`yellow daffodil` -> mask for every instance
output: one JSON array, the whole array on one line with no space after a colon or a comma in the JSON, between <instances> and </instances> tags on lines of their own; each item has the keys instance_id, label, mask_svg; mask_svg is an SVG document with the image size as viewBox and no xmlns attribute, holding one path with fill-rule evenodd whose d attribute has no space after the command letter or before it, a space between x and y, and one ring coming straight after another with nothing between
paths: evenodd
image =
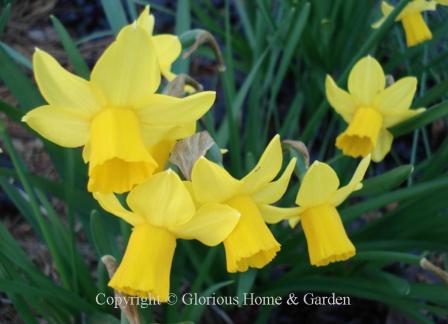
<instances>
[{"instance_id":1,"label":"yellow daffodil","mask_svg":"<svg viewBox=\"0 0 448 324\"><path fill-rule=\"evenodd\" d=\"M167 34L153 35L155 21L154 17L150 12L149 6L146 6L138 18L136 22L139 27L146 31L151 38L155 49L160 66L160 70L162 74L168 81L172 81L177 76L171 70L171 66L181 53L182 47L180 40L176 35Z\"/></svg>"},{"instance_id":2,"label":"yellow daffodil","mask_svg":"<svg viewBox=\"0 0 448 324\"><path fill-rule=\"evenodd\" d=\"M174 172L168 170L156 174L143 183L137 186L128 194L126 202L130 210L125 209L120 203L114 194L108 194L94 193L94 196L105 210L131 224L133 228L124 256L117 270L109 282L109 286L116 290L134 296L147 297L166 303L169 294L170 276L171 265L175 250L177 238L186 239L196 239L209 246L215 246L224 240L235 227L239 218L239 212L225 205L213 203L205 204L197 210L189 192L184 184Z\"/></svg>"},{"instance_id":3,"label":"yellow daffodil","mask_svg":"<svg viewBox=\"0 0 448 324\"><path fill-rule=\"evenodd\" d=\"M240 180L235 179L222 167L204 158L200 158L195 164L192 171L192 191L198 204L218 203L225 205L240 213L240 218L238 224L228 237L224 241L228 272L245 271L250 267L262 268L274 258L280 249L280 245L274 237L265 222L274 222L291 214L297 213L297 208L280 208L271 205L281 198L287 187L296 162L293 158L280 178L274 181L282 165L282 152L279 135L273 138L257 164L250 173Z\"/></svg>"},{"instance_id":4,"label":"yellow daffodil","mask_svg":"<svg viewBox=\"0 0 448 324\"><path fill-rule=\"evenodd\" d=\"M397 16L396 21L401 21L405 32L407 45L409 47L415 46L428 40L432 39L432 34L425 21L422 15L422 12L427 11L432 11L436 10L436 1L418 0L414 0L405 6L401 13ZM372 25L373 28L379 28L389 15L395 8L389 4L384 0L381 5L381 9L383 16L379 21Z\"/></svg>"},{"instance_id":5,"label":"yellow daffodil","mask_svg":"<svg viewBox=\"0 0 448 324\"><path fill-rule=\"evenodd\" d=\"M36 81L41 92L48 104L37 108L26 114L22 120L47 139L61 146L73 148L84 146L83 153L84 160L89 163L89 177L88 190L94 192L125 192L143 181L156 171L162 168L174 140L186 137L194 133L195 122L211 107L215 98L215 92L203 92L183 98L177 98L155 93L160 83L160 70L155 49L148 34L134 24L124 28L119 34L116 41L107 48L94 67L89 81L76 76L62 68L55 59L42 50L36 50L33 57L33 64Z\"/></svg>"},{"instance_id":6,"label":"yellow daffodil","mask_svg":"<svg viewBox=\"0 0 448 324\"><path fill-rule=\"evenodd\" d=\"M370 159L370 155L362 160L349 183L345 186L339 188L340 183L337 175L333 169L327 164L317 161L313 163L306 173L300 188L296 199L296 203L299 207L299 217L295 217L288 219L292 228L300 221L306 237L310 261L312 265L319 266L324 266L333 262L346 260L355 255L356 249L350 240L347 235L336 207L342 203L352 192L362 188L361 182L369 165Z\"/></svg>"},{"instance_id":7,"label":"yellow daffodil","mask_svg":"<svg viewBox=\"0 0 448 324\"><path fill-rule=\"evenodd\" d=\"M371 153L372 159L377 162L381 161L391 148L393 136L387 129L426 110L422 108L414 110L409 109L416 91L417 81L416 77L404 77L385 89L385 76L381 66L372 56L367 56L358 61L350 72L348 83L349 93L338 87L332 77L328 75L326 79L326 95L330 104L335 110L349 124L346 130L336 138L336 146L342 150L343 154L354 157L364 157Z\"/></svg>"}]
</instances>

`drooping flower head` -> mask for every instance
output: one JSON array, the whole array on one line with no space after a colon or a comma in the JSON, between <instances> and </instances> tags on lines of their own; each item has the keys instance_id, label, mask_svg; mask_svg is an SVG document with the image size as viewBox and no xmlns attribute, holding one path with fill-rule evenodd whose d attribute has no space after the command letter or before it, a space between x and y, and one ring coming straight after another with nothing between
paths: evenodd
<instances>
[{"instance_id":1,"label":"drooping flower head","mask_svg":"<svg viewBox=\"0 0 448 324\"><path fill-rule=\"evenodd\" d=\"M94 196L105 210L131 224L133 228L124 256L117 270L109 282L109 286L116 290L129 295L150 298L163 302L167 301L169 293L171 265L175 250L177 238L186 239L196 239L209 246L214 246L222 242L234 228L239 218L239 212L227 206L210 203L196 209L190 194L185 185L174 172L168 170L156 174L143 183L137 186L128 194L126 202L130 210L125 209L120 203L114 194L108 194L94 193Z\"/></svg>"},{"instance_id":2,"label":"drooping flower head","mask_svg":"<svg viewBox=\"0 0 448 324\"><path fill-rule=\"evenodd\" d=\"M183 98L177 98L155 93L160 83L160 67L152 41L148 34L135 24L125 27L119 34L116 40L107 48L94 67L89 81L76 76L62 68L53 57L40 49L35 52L33 58L34 73L38 86L48 105L39 107L26 114L23 119L30 127L47 139L61 146L73 148L84 146L83 153L84 160L89 163L89 177L88 190L92 192L125 192L143 181L157 170L162 168L174 139L184 138L194 133L195 122L211 107L215 98L215 92L206 91Z\"/></svg>"},{"instance_id":3,"label":"drooping flower head","mask_svg":"<svg viewBox=\"0 0 448 324\"><path fill-rule=\"evenodd\" d=\"M401 21L405 32L407 46L410 47L417 45L426 41L432 39L432 34L423 17L421 12L428 11L435 11L437 3L435 1L419 0L413 0L405 6L401 13L397 16L396 21ZM384 0L381 5L381 10L383 14L382 18L371 27L375 28L379 28L395 8Z\"/></svg>"},{"instance_id":4,"label":"drooping flower head","mask_svg":"<svg viewBox=\"0 0 448 324\"><path fill-rule=\"evenodd\" d=\"M349 183L345 186L339 188L340 183L337 175L333 169L327 164L317 161L313 163L306 173L298 193L296 200L296 204L301 207L299 209L298 217L289 218L289 222L292 228L300 221L306 237L310 261L312 265L319 266L324 266L333 262L346 260L355 255L356 249L350 240L347 235L336 207L342 203L352 192L362 188L361 182L369 165L370 159L370 154L362 160Z\"/></svg>"},{"instance_id":5,"label":"drooping flower head","mask_svg":"<svg viewBox=\"0 0 448 324\"><path fill-rule=\"evenodd\" d=\"M191 185L194 196L198 204L217 203L227 206L240 213L240 218L236 227L224 241L226 255L227 267L228 272L245 271L250 267L262 268L274 258L280 249L280 245L275 239L265 222L274 222L279 218L283 218L291 213L296 212L296 208L280 208L271 205L279 200L287 189L288 183L296 162L295 158L291 161L280 178L274 181L282 165L282 152L279 135L273 138L257 164L250 173L240 180L235 179L222 167L204 158L200 158L195 164L192 171L192 181Z\"/></svg>"},{"instance_id":6,"label":"drooping flower head","mask_svg":"<svg viewBox=\"0 0 448 324\"><path fill-rule=\"evenodd\" d=\"M376 162L383 160L384 156L390 151L393 139L393 135L387 129L424 111L424 108L412 110L410 108L416 90L417 82L416 77L405 77L386 88L386 81L382 67L373 57L367 56L358 61L350 72L348 83L349 93L338 87L332 77L327 74L326 81L326 95L330 104L335 110L348 124L347 129L336 138L336 146L343 151L344 155L355 157L364 157L372 153L372 160Z\"/></svg>"}]
</instances>

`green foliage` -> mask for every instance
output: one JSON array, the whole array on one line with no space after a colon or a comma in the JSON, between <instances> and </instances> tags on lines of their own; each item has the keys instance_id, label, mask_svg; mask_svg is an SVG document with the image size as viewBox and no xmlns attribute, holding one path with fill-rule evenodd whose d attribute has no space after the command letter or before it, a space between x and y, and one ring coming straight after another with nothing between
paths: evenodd
<instances>
[{"instance_id":1,"label":"green foliage","mask_svg":"<svg viewBox=\"0 0 448 324\"><path fill-rule=\"evenodd\" d=\"M176 34L185 36L193 25L213 33L222 43L226 71L217 73L218 93L225 107L224 116L218 120L212 111L204 119L203 127L211 133L220 147L230 149L223 162L235 176L242 176L252 167L273 134L280 133L284 139L301 140L307 145L313 160L318 158L332 164L345 181L353 173L355 162L340 155L334 147L334 139L345 124L328 108L323 83L328 72L344 87L350 70L359 57L370 54L385 62L385 72L398 77L413 75L419 78L420 95L413 107L427 106L428 111L393 128L394 136L413 134L398 141L414 148L404 155L394 150L383 164L376 165L361 190L339 209L358 251L357 256L347 262L316 269L308 264L304 233L278 224L271 227L282 246L282 250L275 260L264 269L235 275L226 274L222 247L209 249L189 240L178 245L172 275L172 291L178 293L185 287L204 296L216 295L237 296L251 292L268 296L285 296L292 292L313 292L346 294L385 303L416 322L430 323L433 315L448 317L448 294L445 286L437 283L420 283L386 270L393 264L417 268L422 256L448 252L448 139L438 145L429 142L426 127L436 120L445 120L448 115L447 48L443 41L448 27L447 10L441 7L429 22L434 35L433 41L414 48L403 48L400 28L393 20L410 0L402 0L380 29L373 31L370 25L379 15L378 0L351 0L227 1L222 11L207 0L191 1L179 1L176 12L159 5L151 5L153 13L163 12L176 18ZM122 255L122 242L118 238L129 230L121 221L104 213L86 191L86 170L79 153L58 147L44 140L45 146L59 174L59 180L54 181L31 174L15 150L10 137L2 123L0 137L12 164L10 168L0 167L0 186L32 229L38 240L48 248L58 276L57 282L45 277L4 226L0 223L0 290L7 294L22 319L28 323L36 323L36 315L51 322L63 323L82 318L87 322L116 322L117 310L94 303L97 292L113 293L107 288L107 272L99 260L103 254L112 254L119 260ZM0 101L0 111L18 123L24 113L44 102L36 87L23 68L30 68L30 62L3 43L0 47L0 78L17 100L18 108ZM101 0L110 29L84 38L80 42L115 33L138 14L136 1ZM72 38L58 19L52 15L51 20L72 67L82 77L89 78L89 69ZM206 314L206 306L165 306L163 321L197 321ZM78 222L92 252L97 255L98 269L93 276L77 245L75 227ZM67 222L63 221L49 202L50 196L62 200L67 208ZM4 34L11 8L8 3L0 13L0 35ZM281 205L291 206L297 189L296 179ZM189 61L180 58L175 66L176 72L189 72ZM257 322L266 322L273 307L264 307L258 314ZM160 315L153 307L141 314L147 322ZM300 180L305 167L302 157L295 171ZM201 48L195 55L211 58L210 51ZM218 147L208 153L220 157ZM234 309L226 308L220 311L231 313ZM273 277L274 269L282 275ZM298 156L291 149L288 155Z\"/></svg>"}]
</instances>

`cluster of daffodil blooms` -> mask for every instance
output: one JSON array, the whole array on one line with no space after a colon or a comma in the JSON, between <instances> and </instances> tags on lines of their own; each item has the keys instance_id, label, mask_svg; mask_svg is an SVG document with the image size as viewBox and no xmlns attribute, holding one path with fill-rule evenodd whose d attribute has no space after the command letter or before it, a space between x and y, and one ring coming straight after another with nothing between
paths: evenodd
<instances>
[{"instance_id":1,"label":"cluster of daffodil blooms","mask_svg":"<svg viewBox=\"0 0 448 324\"><path fill-rule=\"evenodd\" d=\"M421 12L430 11L436 11L437 4L448 5L448 0L413 0L407 4L397 17L396 20L402 23L405 33L407 46L410 47L417 45L426 41L432 39L432 34L423 17ZM384 0L381 5L381 9L383 16L380 20L372 25L373 28L379 28L389 15L395 8Z\"/></svg>"},{"instance_id":2,"label":"cluster of daffodil blooms","mask_svg":"<svg viewBox=\"0 0 448 324\"><path fill-rule=\"evenodd\" d=\"M345 260L355 255L355 248L348 237L336 208L354 191L358 190L371 160L381 161L391 148L392 134L386 129L422 111L409 109L416 89L416 79L411 77L402 79L386 88L384 72L378 62L370 56L361 59L352 69L348 82L349 93L340 89L329 75L326 80L327 100L349 125L335 142L345 155L363 158L349 183L341 187L336 173L329 165L316 161L307 170L297 194L296 206L285 208L275 206L287 190L297 160L291 159L280 176L283 160L280 136L274 136L253 170L241 179L234 178L220 165L201 156L193 165L190 179L183 179L165 166L175 143L195 133L197 120L209 110L215 99L215 92L205 91L179 98L157 93L162 75L170 82L175 76L170 67L181 53L181 42L173 35L153 35L154 18L146 8L134 24L124 27L96 63L88 81L68 72L51 56L42 50L36 50L33 57L34 73L39 89L48 103L29 112L23 119L31 128L47 139L61 146L72 148L81 147L84 160L88 165L88 189L103 209L129 223L133 228L124 256L109 285L118 291L131 295L155 298L166 302L169 293L170 271L177 239L195 239L209 246L224 244L228 272L242 272L252 268L263 268L275 258L282 247L267 225L287 220L292 228L300 222L306 237L311 265L323 266L332 262ZM127 193L125 208L115 194Z\"/></svg>"}]
</instances>

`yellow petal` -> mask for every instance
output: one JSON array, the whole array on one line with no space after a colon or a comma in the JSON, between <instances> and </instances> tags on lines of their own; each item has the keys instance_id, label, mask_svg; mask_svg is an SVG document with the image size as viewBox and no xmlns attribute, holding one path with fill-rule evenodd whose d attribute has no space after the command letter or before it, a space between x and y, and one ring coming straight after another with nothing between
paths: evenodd
<instances>
[{"instance_id":1,"label":"yellow petal","mask_svg":"<svg viewBox=\"0 0 448 324\"><path fill-rule=\"evenodd\" d=\"M195 207L191 197L188 191L176 173L169 170L154 175L145 182L137 186L131 191L127 197L127 204L133 211L145 217L148 222L155 226L169 228L186 223L192 218L195 212Z\"/></svg>"},{"instance_id":2,"label":"yellow petal","mask_svg":"<svg viewBox=\"0 0 448 324\"><path fill-rule=\"evenodd\" d=\"M420 13L426 11L433 11L437 9L437 4L435 1L421 0L414 0L407 4L405 8L399 16L398 19L401 19L409 15Z\"/></svg>"},{"instance_id":3,"label":"yellow petal","mask_svg":"<svg viewBox=\"0 0 448 324\"><path fill-rule=\"evenodd\" d=\"M280 244L278 243L268 227L264 222L257 206L252 199L246 196L238 196L228 201L229 206L239 211L241 215L240 220L235 228L224 241L227 267L227 272L242 272L247 271L249 267L260 269L272 261L280 250Z\"/></svg>"},{"instance_id":4,"label":"yellow petal","mask_svg":"<svg viewBox=\"0 0 448 324\"><path fill-rule=\"evenodd\" d=\"M358 61L352 69L349 76L348 85L349 91L351 95L354 95L359 105L366 107L371 106L376 95L385 88L385 76L381 65L372 56L366 56Z\"/></svg>"},{"instance_id":5,"label":"yellow petal","mask_svg":"<svg viewBox=\"0 0 448 324\"><path fill-rule=\"evenodd\" d=\"M283 195L286 191L293 171L296 165L296 160L297 159L293 158L288 165L282 175L278 180L268 183L262 187L256 193L252 194L252 198L258 203L268 204L272 204L280 200Z\"/></svg>"},{"instance_id":6,"label":"yellow petal","mask_svg":"<svg viewBox=\"0 0 448 324\"><path fill-rule=\"evenodd\" d=\"M236 194L240 188L240 182L234 178L222 167L210 161L203 157L201 157L195 163L192 170L192 185L195 198L199 203L218 203L226 201Z\"/></svg>"},{"instance_id":7,"label":"yellow petal","mask_svg":"<svg viewBox=\"0 0 448 324\"><path fill-rule=\"evenodd\" d=\"M392 144L393 140L393 136L388 130L384 129L382 129L378 137L377 143L372 153L372 160L376 162L379 162L383 160L386 154L390 151Z\"/></svg>"},{"instance_id":8,"label":"yellow petal","mask_svg":"<svg viewBox=\"0 0 448 324\"><path fill-rule=\"evenodd\" d=\"M261 214L265 222L270 224L274 224L287 219L296 218L301 212L304 209L300 207L285 208L262 204L259 204L258 207Z\"/></svg>"},{"instance_id":9,"label":"yellow petal","mask_svg":"<svg viewBox=\"0 0 448 324\"><path fill-rule=\"evenodd\" d=\"M22 119L22 121L28 124L31 128L50 141L64 147L78 147L83 145L88 141L89 135L89 120L84 114L80 113L73 109L48 106L42 106L29 111Z\"/></svg>"},{"instance_id":10,"label":"yellow petal","mask_svg":"<svg viewBox=\"0 0 448 324\"><path fill-rule=\"evenodd\" d=\"M210 108L213 104L216 96L216 93L212 91L205 91L182 98L178 98L165 95L155 94L147 97L141 103L141 108L137 110L140 119L144 127L177 126L184 125L195 121L202 117Z\"/></svg>"},{"instance_id":11,"label":"yellow petal","mask_svg":"<svg viewBox=\"0 0 448 324\"><path fill-rule=\"evenodd\" d=\"M152 299L155 302L167 302L170 290L170 273L174 254L176 246L176 239L173 234L162 228L156 227L149 224L142 224L135 227L132 232L123 258L116 272L115 272L108 285L113 289L131 296L135 296Z\"/></svg>"},{"instance_id":12,"label":"yellow petal","mask_svg":"<svg viewBox=\"0 0 448 324\"><path fill-rule=\"evenodd\" d=\"M89 82L67 71L49 54L42 50L36 49L33 58L33 68L36 80L40 91L46 100L50 105L62 107L71 108L79 113L87 116L91 116L97 112L104 104L104 99L99 91L94 89Z\"/></svg>"},{"instance_id":13,"label":"yellow petal","mask_svg":"<svg viewBox=\"0 0 448 324\"><path fill-rule=\"evenodd\" d=\"M381 9L383 16L380 20L373 24L372 27L373 28L377 29L378 28L382 25L392 11L393 11L394 7L389 4L385 1L384 0L381 4Z\"/></svg>"},{"instance_id":14,"label":"yellow petal","mask_svg":"<svg viewBox=\"0 0 448 324\"><path fill-rule=\"evenodd\" d=\"M136 22L138 26L147 32L151 35L153 34L154 24L155 21L154 16L150 14L150 6L146 5L144 9L141 13Z\"/></svg>"},{"instance_id":15,"label":"yellow petal","mask_svg":"<svg viewBox=\"0 0 448 324\"><path fill-rule=\"evenodd\" d=\"M447 5L448 7L448 0L435 0L436 2L442 5Z\"/></svg>"},{"instance_id":16,"label":"yellow petal","mask_svg":"<svg viewBox=\"0 0 448 324\"><path fill-rule=\"evenodd\" d=\"M152 38L156 52L158 57L162 72L171 70L171 66L174 62L179 56L182 50L182 46L178 37L174 35L164 34L160 35L154 36ZM168 80L170 75L164 75Z\"/></svg>"},{"instance_id":17,"label":"yellow petal","mask_svg":"<svg viewBox=\"0 0 448 324\"><path fill-rule=\"evenodd\" d=\"M208 246L214 246L226 239L233 230L238 222L241 214L236 210L226 205L210 203L202 206L191 220L184 224L171 229L172 232L176 234L177 237L184 239L196 239Z\"/></svg>"},{"instance_id":18,"label":"yellow petal","mask_svg":"<svg viewBox=\"0 0 448 324\"><path fill-rule=\"evenodd\" d=\"M384 116L384 126L385 128L389 128L409 119L414 117L423 112L427 109L424 108L420 108L416 109L409 109L402 111L392 113L386 116Z\"/></svg>"},{"instance_id":19,"label":"yellow petal","mask_svg":"<svg viewBox=\"0 0 448 324\"><path fill-rule=\"evenodd\" d=\"M417 79L414 77L406 77L399 80L378 94L375 100L374 106L385 116L401 111L405 110L410 108L412 101L414 97L417 85Z\"/></svg>"},{"instance_id":20,"label":"yellow petal","mask_svg":"<svg viewBox=\"0 0 448 324\"><path fill-rule=\"evenodd\" d=\"M347 185L340 188L336 191L331 200L331 204L337 207L339 205L346 200L347 197L353 192L362 188L362 184L361 183L364 177L370 163L371 155L369 155L362 159L350 181Z\"/></svg>"},{"instance_id":21,"label":"yellow petal","mask_svg":"<svg viewBox=\"0 0 448 324\"><path fill-rule=\"evenodd\" d=\"M294 217L289 219L288 222L291 228L292 228L296 227L298 223L299 223L301 219L299 215L298 217Z\"/></svg>"},{"instance_id":22,"label":"yellow petal","mask_svg":"<svg viewBox=\"0 0 448 324\"><path fill-rule=\"evenodd\" d=\"M345 91L338 87L331 76L327 75L325 84L326 88L326 93L327 99L330 104L335 110L339 114L341 115L344 120L348 123L351 119L355 111L356 107L355 103L353 99L349 93Z\"/></svg>"},{"instance_id":23,"label":"yellow petal","mask_svg":"<svg viewBox=\"0 0 448 324\"><path fill-rule=\"evenodd\" d=\"M102 90L110 105L118 107L136 107L139 102L146 96L155 92L160 84L160 70L155 50L150 37L147 33L140 28L132 26L126 26L119 34L116 41L107 48L96 64L92 72L91 81Z\"/></svg>"},{"instance_id":24,"label":"yellow petal","mask_svg":"<svg viewBox=\"0 0 448 324\"><path fill-rule=\"evenodd\" d=\"M310 263L315 266L324 266L334 262L347 260L356 254L356 250L346 233L339 214L334 206L328 204L315 207L309 208L301 215L301 223L307 241Z\"/></svg>"},{"instance_id":25,"label":"yellow petal","mask_svg":"<svg viewBox=\"0 0 448 324\"><path fill-rule=\"evenodd\" d=\"M309 207L318 205L329 202L331 198L339 187L339 180L337 175L333 169L327 164L317 161L315 161L307 171L301 184L296 201L297 205L304 207Z\"/></svg>"},{"instance_id":26,"label":"yellow petal","mask_svg":"<svg viewBox=\"0 0 448 324\"><path fill-rule=\"evenodd\" d=\"M249 174L248 174L241 180L243 185L243 191L247 193L251 193L255 192L262 186L268 183L273 180L278 173L281 167L283 158L282 154L282 150L280 142L280 136L276 135L271 141L266 148L261 157L256 165Z\"/></svg>"},{"instance_id":27,"label":"yellow petal","mask_svg":"<svg viewBox=\"0 0 448 324\"><path fill-rule=\"evenodd\" d=\"M139 224L144 223L144 218L139 215L125 209L118 200L114 193L106 194L98 193L98 192L93 194L94 198L95 198L103 209L111 214L115 215L115 216L119 217L131 225L135 226Z\"/></svg>"}]
</instances>

